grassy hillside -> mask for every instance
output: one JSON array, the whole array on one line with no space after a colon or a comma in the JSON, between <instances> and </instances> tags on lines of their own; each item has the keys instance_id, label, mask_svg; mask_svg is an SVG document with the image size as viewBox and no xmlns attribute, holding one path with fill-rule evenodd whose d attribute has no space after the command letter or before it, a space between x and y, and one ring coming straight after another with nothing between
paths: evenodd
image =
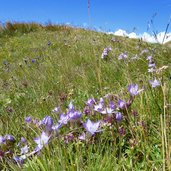
<instances>
[{"instance_id":1,"label":"grassy hillside","mask_svg":"<svg viewBox=\"0 0 171 171\"><path fill-rule=\"evenodd\" d=\"M167 170L171 169L170 160L171 149L170 142L171 141L170 128L171 121L170 117L171 93L170 89L171 85L171 49L159 44L149 44L139 40L135 40L77 28L72 28L64 26L46 27L36 25L36 29L22 30L3 28L0 35L0 129L0 135L6 140L0 141L0 166L7 170L51 170L145 170ZM61 118L61 113L67 113L72 109L70 101L74 106L76 111L80 111L82 114L81 118L77 118L74 122L69 121L59 129L57 135L51 131L46 134L51 138L46 145L42 148L39 153L29 154L35 149L36 145L33 139L41 135L42 131L46 131L47 122L40 125L40 121L48 115L53 119L53 127ZM22 156L20 149L23 145L17 145L22 136L26 139L25 145L29 146L28 156L24 161L24 165L20 160L14 161L13 157L18 156ZM88 119L95 122L100 121L99 127L102 131L91 135L84 125ZM113 107L111 115L109 111L104 115L101 110L95 111L94 107L101 103L103 104L103 110L107 110L112 103ZM137 84L142 91L133 95L128 90L128 86L132 84ZM149 80L158 80L160 84L153 88ZM86 103L89 98L95 99L95 103L93 107ZM102 55L104 48L108 48L108 53L102 60ZM79 140L79 136L84 132L86 135L86 140ZM6 134L14 135L15 142L7 138ZM119 99L127 102L124 107L119 105ZM29 115L33 121L24 121ZM51 111L56 107L60 107L60 111ZM153 67L154 72L147 72ZM157 66L149 66L149 64L154 64ZM146 57L152 56L151 60Z\"/></svg>"},{"instance_id":2,"label":"grassy hillside","mask_svg":"<svg viewBox=\"0 0 171 171\"><path fill-rule=\"evenodd\" d=\"M171 41L170 41L165 44L166 46L171 48Z\"/></svg>"}]
</instances>

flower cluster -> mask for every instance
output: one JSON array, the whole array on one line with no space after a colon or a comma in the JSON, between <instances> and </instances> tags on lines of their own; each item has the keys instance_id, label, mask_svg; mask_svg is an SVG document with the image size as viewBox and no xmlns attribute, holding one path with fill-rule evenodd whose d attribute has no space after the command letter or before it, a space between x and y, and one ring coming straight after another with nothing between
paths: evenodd
<instances>
[{"instance_id":1,"label":"flower cluster","mask_svg":"<svg viewBox=\"0 0 171 171\"><path fill-rule=\"evenodd\" d=\"M102 59L105 59L108 55L111 50L112 52L112 48L110 47L106 47L106 49L105 47L101 56Z\"/></svg>"},{"instance_id":2,"label":"flower cluster","mask_svg":"<svg viewBox=\"0 0 171 171\"><path fill-rule=\"evenodd\" d=\"M97 136L95 134L101 134L107 129L116 128L117 134L122 136L125 134L126 130L122 124L123 123L129 124L129 115L131 112L135 118L138 113L131 109L133 103L136 96L140 94L144 89L139 89L138 84L130 84L128 87L129 99L127 100L117 97L112 94L108 94L98 100L93 98L89 98L85 103L84 111L77 110L71 101L64 112L61 110L60 106L56 107L51 111L54 115L46 115L42 120L32 118L31 115L25 118L26 127L31 128L31 130L37 129L38 134L33 138L33 144L27 142L27 141L23 136L17 144L14 136L8 134L0 137L0 160L6 158L14 160L18 164L23 164L27 158L40 153L42 149L52 141L60 136L64 143L68 143L74 141L79 141L88 142ZM146 60L148 61L148 72L157 72L156 66L152 56L147 56ZM104 59L108 56L109 52L113 49L110 47L106 47L103 51L101 58ZM149 81L153 89L154 87L160 86L160 82L156 78ZM118 60L124 60L128 58L128 53L124 52L119 55ZM131 59L139 59L139 55L144 55L149 52L146 48L138 55L136 55ZM34 63L37 61L33 58L32 63ZM48 42L48 46L50 46L52 42ZM139 124L144 125L142 120ZM60 131L63 129L67 129L67 131ZM19 153L17 150L15 152L15 148L19 149ZM58 119L53 119L53 116Z\"/></svg>"},{"instance_id":3,"label":"flower cluster","mask_svg":"<svg viewBox=\"0 0 171 171\"><path fill-rule=\"evenodd\" d=\"M128 91L130 95L130 99L127 101L111 97L113 95L107 95L97 100L93 98L89 98L85 103L85 107L83 112L76 110L72 102L70 102L65 112L61 112L60 107L55 107L52 111L58 118L56 122L50 115L46 116L41 120L35 119L29 116L25 118L26 128L27 126L33 129L37 128L40 134L33 138L34 145L28 145L27 141L23 136L17 144L15 138L11 135L0 136L0 158L7 157L13 159L17 164L23 164L25 159L34 155L40 152L43 148L45 146L51 141L52 141L54 137L62 136L65 143L69 143L71 141L77 140L84 141L88 141L98 133L103 132L105 126L110 125L114 126L117 122L119 123L124 120L126 116L126 112L128 112L130 107L133 102L135 96L139 94L141 90L138 90L138 85L132 84L128 86ZM69 127L70 129L69 133L61 135L60 131L63 127L67 128ZM14 150L16 147L20 149L19 155L14 155ZM100 120L92 119L93 115L96 119L97 114L102 118ZM122 132L123 135L124 130L120 130L124 128L118 128L118 133ZM78 129L73 129L73 127L80 128ZM87 118L85 122L84 118Z\"/></svg>"},{"instance_id":4,"label":"flower cluster","mask_svg":"<svg viewBox=\"0 0 171 171\"><path fill-rule=\"evenodd\" d=\"M123 60L127 58L128 58L128 53L126 52L122 53L121 53L118 58L118 60Z\"/></svg>"},{"instance_id":5,"label":"flower cluster","mask_svg":"<svg viewBox=\"0 0 171 171\"><path fill-rule=\"evenodd\" d=\"M156 69L156 64L155 64L152 56L150 55L151 56L147 56L147 58L146 58L148 62L148 72L154 72Z\"/></svg>"},{"instance_id":6,"label":"flower cluster","mask_svg":"<svg viewBox=\"0 0 171 171\"><path fill-rule=\"evenodd\" d=\"M156 65L154 61L152 56L150 55L151 56L147 56L146 60L148 61L148 72L151 73L158 71L157 70ZM154 88L158 86L160 86L160 81L155 78L154 80L149 80L150 85L151 83L152 88Z\"/></svg>"},{"instance_id":7,"label":"flower cluster","mask_svg":"<svg viewBox=\"0 0 171 171\"><path fill-rule=\"evenodd\" d=\"M160 86L160 81L155 78L154 80L149 80L150 85L151 83L152 88L154 88Z\"/></svg>"}]
</instances>

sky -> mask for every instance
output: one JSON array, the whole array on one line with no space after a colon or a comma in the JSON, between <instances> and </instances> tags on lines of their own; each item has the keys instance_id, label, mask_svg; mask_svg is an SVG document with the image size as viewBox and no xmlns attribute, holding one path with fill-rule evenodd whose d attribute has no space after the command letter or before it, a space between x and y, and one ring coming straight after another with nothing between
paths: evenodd
<instances>
[{"instance_id":1,"label":"sky","mask_svg":"<svg viewBox=\"0 0 171 171\"><path fill-rule=\"evenodd\" d=\"M50 22L56 24L70 24L76 26L83 27L94 28L98 30L114 32L121 30L125 31L129 34L133 31L138 35L148 31L148 33L155 31L159 33L165 31L167 25L171 16L171 0L90 0L90 15L88 15L88 0L0 0L0 22L4 23L4 22L8 21L19 22L38 22L44 24ZM153 19L153 24L147 24ZM168 32L171 32L171 25L168 30ZM150 25L150 29L148 29Z\"/></svg>"}]
</instances>

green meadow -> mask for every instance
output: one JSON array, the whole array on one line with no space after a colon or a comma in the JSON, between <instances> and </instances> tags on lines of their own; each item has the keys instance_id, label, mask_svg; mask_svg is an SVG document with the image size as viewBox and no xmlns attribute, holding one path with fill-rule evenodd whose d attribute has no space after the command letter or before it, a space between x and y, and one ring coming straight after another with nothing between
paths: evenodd
<instances>
[{"instance_id":1,"label":"green meadow","mask_svg":"<svg viewBox=\"0 0 171 171\"><path fill-rule=\"evenodd\" d=\"M6 138L2 143L0 139L0 170L49 171L132 171L152 171L171 170L171 55L171 49L169 45L153 44L147 43L137 39L130 39L126 37L118 37L110 34L98 32L94 30L89 30L60 25L50 25L44 26L36 24L17 24L7 23L5 27L0 27L0 135L5 138L5 135L12 135L15 141ZM61 127L56 133L52 132L48 142L40 151L30 155L36 146L34 138L40 136L45 127L38 125L36 121L40 121L47 116L53 117L53 125L58 122L62 113L67 113L71 101L74 106L75 110L80 111L82 115L77 122L68 122ZM101 112L88 107L86 103L89 98L95 99L95 105L99 103L100 98L104 99L104 105L108 106L109 102L113 102L116 107L112 113L101 114ZM18 144L22 136L26 139L25 143L29 148L25 155L28 156L22 162L13 160L15 156L22 156L20 149L24 146ZM87 118L94 122L100 121L99 131L95 131L92 135L87 131L83 125L87 122ZM141 92L132 97L128 89L130 84L136 84ZM149 66L147 56L152 56L153 60L151 64L155 64L153 72L148 72ZM120 107L118 103L119 99L127 102L128 106L124 108ZM152 87L152 85L149 81L154 79L158 80L160 85ZM103 59L102 55L104 48L112 48ZM87 137L83 140L78 138L84 132ZM31 122L27 123L24 118L29 117L33 118ZM60 112L56 112L51 111L56 107L60 107ZM116 115L116 111L123 115L119 120ZM123 52L126 56L122 59L118 59ZM86 109L90 109L87 113Z\"/></svg>"}]
</instances>

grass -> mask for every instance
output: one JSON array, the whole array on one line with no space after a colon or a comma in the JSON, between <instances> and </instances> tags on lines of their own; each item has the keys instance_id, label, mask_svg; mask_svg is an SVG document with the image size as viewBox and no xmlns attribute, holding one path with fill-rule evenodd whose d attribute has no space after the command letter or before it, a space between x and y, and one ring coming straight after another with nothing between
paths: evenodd
<instances>
[{"instance_id":1,"label":"grass","mask_svg":"<svg viewBox=\"0 0 171 171\"><path fill-rule=\"evenodd\" d=\"M26 138L31 149L35 147L33 139L41 133L41 130L27 125L23 119L27 116L31 116L38 119L43 119L46 115L50 115L53 119L59 119L58 115L51 112L54 107L60 106L64 112L71 100L79 111L83 111L85 106L85 101L91 97L98 99L109 93L118 98L129 100L129 95L126 88L132 83L138 84L140 88L146 89L136 97L127 116L129 120L125 119L121 122L115 122L111 127L105 127L105 131L97 134L87 142L80 141L76 138L72 141L68 143L64 143L64 138L68 133L73 132L75 137L81 132L83 128L73 128L69 125L61 128L60 135L54 138L41 152L41 154L28 158L22 166L16 164L11 160L11 156L1 159L0 165L3 170L81 170L127 170L171 170L170 160L171 148L170 143L171 139L170 130L171 81L170 78L171 74L170 69L171 59L170 57L171 49L166 46L158 44L150 44L137 40L120 37L83 29L49 25L47 26L23 24L13 25L8 24L0 33L0 76L0 135L10 134L14 136L18 142L22 136ZM148 67L148 63L146 59L147 55L152 55L158 68L167 64L168 68L159 74L147 72ZM148 82L155 77L161 81L161 86L152 89ZM105 47L113 47L106 60L101 60L101 55ZM82 117L83 123L89 117L93 120L102 119L100 115L90 116L85 115ZM128 59L124 60L118 60L118 56L124 52L128 52ZM127 131L123 136L118 133L119 126L123 128ZM21 152L17 146L12 154L17 155ZM137 54L141 58L133 60L130 59ZM148 52L140 55L144 49L148 49ZM138 115L134 118L133 111L137 111Z\"/></svg>"}]
</instances>

